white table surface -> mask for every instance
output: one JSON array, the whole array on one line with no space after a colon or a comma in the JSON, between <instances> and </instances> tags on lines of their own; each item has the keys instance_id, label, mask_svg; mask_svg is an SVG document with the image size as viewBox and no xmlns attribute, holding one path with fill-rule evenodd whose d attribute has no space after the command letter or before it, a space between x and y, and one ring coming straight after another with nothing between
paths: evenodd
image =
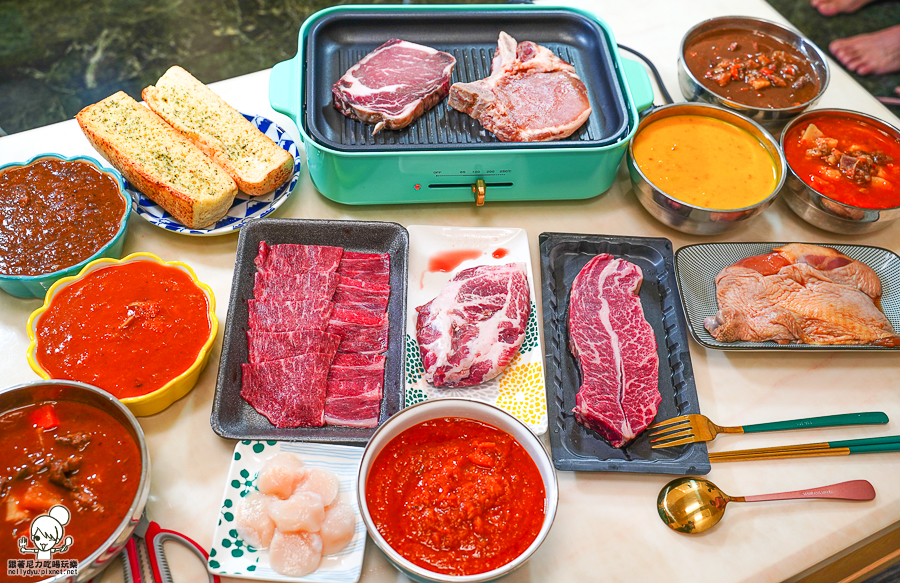
<instances>
[{"instance_id":1,"label":"white table surface","mask_svg":"<svg viewBox=\"0 0 900 583\"><path fill-rule=\"evenodd\" d=\"M714 530L692 538L671 531L660 521L654 504L659 490L673 476L614 473L558 473L560 492L558 515L548 539L524 567L506 579L510 582L576 581L645 582L667 581L780 582L900 519L900 454L874 454L848 457L718 464L708 476L727 493L738 495L800 489L853 479L870 479L879 495L871 502L800 501L730 506L725 520ZM897 387L897 354L849 352L764 353L709 351L692 342L690 348L702 411L719 424L733 425L856 411L883 410L894 420L887 426L721 437L711 446L712 451L896 434L900 425L900 391ZM623 166L612 189L590 200L546 203L452 204L353 207L340 205L316 193L303 164L303 174L290 200L271 216L282 217L395 221L405 225L418 224L526 228L534 265L539 265L538 235L545 231L668 237L677 248L690 243L717 241L798 241L869 244L900 251L900 229L895 228L858 238L838 236L806 225L780 200L744 230L723 236L703 238L681 234L654 221L637 202ZM147 509L149 516L167 528L185 533L209 549L234 442L216 437L209 424L222 331L222 326L209 363L193 392L158 415L139 419L149 442L152 464L152 485ZM570 0L564 4L591 10L610 24L618 42L641 51L655 63L673 97L681 101L676 74L677 49L684 32L701 20L718 15L743 14L784 21L764 0L619 1ZM133 216L124 252L146 251L188 263L215 292L220 323L225 321L237 236L196 238L169 233ZM42 302L0 294L0 350L4 387L38 379L26 363L26 319ZM21 161L42 152L97 155L72 120L0 139L0 163ZM271 110L267 100L268 70L213 84L212 88L239 110L269 115L300 141L293 122ZM833 62L832 82L817 107L839 107L870 113L898 126L898 120ZM402 579L369 540L362 578L366 582L387 582ZM179 555L172 566L178 581L198 581L201 573ZM105 575L104 581L122 580L117 573Z\"/></svg>"}]
</instances>

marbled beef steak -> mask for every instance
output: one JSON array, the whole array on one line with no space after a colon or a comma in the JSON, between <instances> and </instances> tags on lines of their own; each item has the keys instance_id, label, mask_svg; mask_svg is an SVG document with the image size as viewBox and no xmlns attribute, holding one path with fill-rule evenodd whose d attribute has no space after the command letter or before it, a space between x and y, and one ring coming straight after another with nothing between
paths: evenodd
<instances>
[{"instance_id":1,"label":"marbled beef steak","mask_svg":"<svg viewBox=\"0 0 900 583\"><path fill-rule=\"evenodd\" d=\"M397 39L391 39L364 57L352 67L332 86L333 105L346 116L366 123L375 124L373 135L384 129L396 130L406 127L449 94L451 72L456 62L452 55L429 47Z\"/></svg>"},{"instance_id":2,"label":"marbled beef steak","mask_svg":"<svg viewBox=\"0 0 900 583\"><path fill-rule=\"evenodd\" d=\"M656 340L650 324L646 321L638 294L643 278L641 269L636 265L604 253L591 259L575 278L570 295L568 328L570 349L580 364L582 383L576 396L576 406L573 411L578 422L599 434L614 447L624 447L652 422L661 400L658 388L658 361Z\"/></svg>"},{"instance_id":3,"label":"marbled beef steak","mask_svg":"<svg viewBox=\"0 0 900 583\"><path fill-rule=\"evenodd\" d=\"M423 306L417 307L417 337L427 381L437 387L472 386L491 379L506 369L522 344L530 311L530 293L523 263L511 263L504 265L485 265L462 270L446 285L435 299Z\"/></svg>"},{"instance_id":4,"label":"marbled beef steak","mask_svg":"<svg viewBox=\"0 0 900 583\"><path fill-rule=\"evenodd\" d=\"M584 124L592 112L586 88L572 65L559 58L546 47L527 41L517 44L514 38L501 31L492 63L492 71L489 77L470 83L456 83L451 86L448 105L476 119L503 142L550 141L568 137Z\"/></svg>"}]
</instances>

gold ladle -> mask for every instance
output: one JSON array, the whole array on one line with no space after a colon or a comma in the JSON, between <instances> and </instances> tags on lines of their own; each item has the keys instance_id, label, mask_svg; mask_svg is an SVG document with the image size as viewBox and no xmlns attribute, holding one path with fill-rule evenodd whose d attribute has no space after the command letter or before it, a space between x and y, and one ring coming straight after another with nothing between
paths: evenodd
<instances>
[{"instance_id":1,"label":"gold ladle","mask_svg":"<svg viewBox=\"0 0 900 583\"><path fill-rule=\"evenodd\" d=\"M727 495L711 482L702 478L682 477L669 482L661 491L658 497L657 504L659 514L664 523L675 531L690 534L696 534L711 528L721 520L728 502L748 502L810 498L854 500L872 500L876 495L873 487L867 480L854 480L817 488L789 492L740 497Z\"/></svg>"}]
</instances>

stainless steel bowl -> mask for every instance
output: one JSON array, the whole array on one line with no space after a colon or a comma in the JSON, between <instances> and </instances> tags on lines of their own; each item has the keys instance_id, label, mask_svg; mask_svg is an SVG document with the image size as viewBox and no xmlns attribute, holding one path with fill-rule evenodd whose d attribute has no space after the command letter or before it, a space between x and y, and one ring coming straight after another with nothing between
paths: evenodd
<instances>
[{"instance_id":1,"label":"stainless steel bowl","mask_svg":"<svg viewBox=\"0 0 900 583\"><path fill-rule=\"evenodd\" d=\"M868 209L839 202L819 192L802 180L787 162L787 186L784 197L787 204L796 214L809 223L824 230L842 234L861 234L883 229L900 218L900 207L884 209ZM829 115L835 115L861 121L872 125L900 140L900 130L874 117L861 113L839 109L823 109L808 112L796 118L784 128L780 138L780 145L783 151L786 136L793 127L808 122L814 118Z\"/></svg>"},{"instance_id":2,"label":"stainless steel bowl","mask_svg":"<svg viewBox=\"0 0 900 583\"><path fill-rule=\"evenodd\" d=\"M143 432L136 419L120 401L108 393L90 385L69 380L44 380L14 386L0 390L0 413L39 401L74 401L92 405L110 414L126 428L137 444L141 453L141 471L139 484L132 503L116 529L105 542L88 556L79 562L77 577L61 574L46 580L45 583L80 582L89 581L104 569L122 551L140 520L148 497L150 482L150 465L149 454ZM68 558L65 554L59 558Z\"/></svg>"},{"instance_id":3,"label":"stainless steel bowl","mask_svg":"<svg viewBox=\"0 0 900 583\"><path fill-rule=\"evenodd\" d=\"M643 117L635 133L635 140L645 126L664 118L679 115L694 115L710 117L729 122L758 138L772 158L776 168L776 187L767 197L754 205L737 209L715 209L696 206L680 201L657 187L647 178L634 161L633 147L634 139L628 145L628 167L638 200L650 214L663 223L682 232L699 235L712 235L730 231L742 226L761 213L772 204L784 184L786 164L783 155L774 138L758 124L732 111L711 105L698 103L678 103L660 107Z\"/></svg>"},{"instance_id":4,"label":"stainless steel bowl","mask_svg":"<svg viewBox=\"0 0 900 583\"><path fill-rule=\"evenodd\" d=\"M762 19L739 16L724 16L710 19L697 24L686 33L680 44L678 67L679 85L684 96L689 101L702 101L736 111L771 130L778 130L786 123L817 102L827 88L830 78L829 66L824 52L798 32L773 22ZM793 107L776 109L749 106L726 99L704 86L690 70L684 60L685 47L693 40L704 33L723 29L739 29L756 31L768 34L790 44L808 59L820 79L820 88L815 97L807 102Z\"/></svg>"},{"instance_id":5,"label":"stainless steel bowl","mask_svg":"<svg viewBox=\"0 0 900 583\"><path fill-rule=\"evenodd\" d=\"M385 422L373 435L366 447L361 462L358 478L357 496L362 517L371 538L392 564L411 579L420 583L486 583L504 577L524 564L543 542L548 534L556 514L558 502L558 485L554 467L549 455L541 442L527 426L518 419L500 408L485 403L464 399L448 398L424 401L398 412ZM472 419L486 423L506 432L515 438L536 464L545 488L545 514L542 527L533 543L520 555L505 565L491 571L469 575L452 575L433 572L417 565L406 559L391 547L378 531L369 513L365 495L367 478L373 463L386 445L403 431L428 420L445 417L456 417Z\"/></svg>"}]
</instances>

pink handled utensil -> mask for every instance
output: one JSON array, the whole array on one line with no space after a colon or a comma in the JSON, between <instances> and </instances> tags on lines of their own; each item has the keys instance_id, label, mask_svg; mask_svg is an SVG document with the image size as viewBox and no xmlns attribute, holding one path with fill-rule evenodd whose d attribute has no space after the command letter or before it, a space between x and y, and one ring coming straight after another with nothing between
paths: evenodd
<instances>
[{"instance_id":1,"label":"pink handled utensil","mask_svg":"<svg viewBox=\"0 0 900 583\"><path fill-rule=\"evenodd\" d=\"M875 499L874 487L866 480L854 480L826 486L796 491L749 496L729 496L711 482L702 478L684 477L673 480L663 487L657 501L657 510L664 523L674 530L688 534L696 534L711 528L720 521L729 502L750 502L801 499L833 499L863 501Z\"/></svg>"}]
</instances>

